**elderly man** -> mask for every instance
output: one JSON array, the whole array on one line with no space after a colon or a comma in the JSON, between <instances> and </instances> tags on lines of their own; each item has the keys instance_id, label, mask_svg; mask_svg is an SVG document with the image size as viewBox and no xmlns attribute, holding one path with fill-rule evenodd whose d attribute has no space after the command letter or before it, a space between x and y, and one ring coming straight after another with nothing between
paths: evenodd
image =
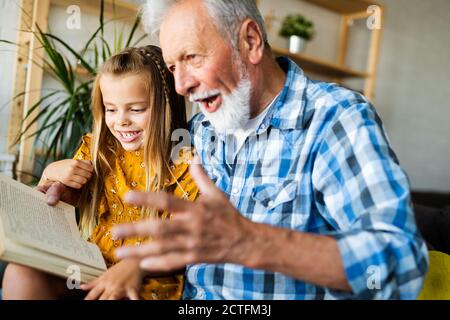
<instances>
[{"instance_id":1,"label":"elderly man","mask_svg":"<svg viewBox=\"0 0 450 320\"><path fill-rule=\"evenodd\" d=\"M416 228L411 208L408 181L390 146L376 111L362 95L335 85L310 80L294 62L286 58L275 59L272 55L262 19L253 0L160 0L148 1L144 15L149 31L158 31L166 65L174 74L177 91L199 105L202 111L191 120L191 134L201 165L191 164L191 172L202 194L195 204L166 194L134 193L128 196L128 202L172 212L173 219L147 221L139 224L118 226L114 233L120 237L139 235L152 237L153 241L139 247L117 249L118 257L142 257L141 267L154 271L173 270L187 265L184 298L189 299L258 299L391 298L414 299L419 293L427 267L426 248Z\"/></svg>"}]
</instances>

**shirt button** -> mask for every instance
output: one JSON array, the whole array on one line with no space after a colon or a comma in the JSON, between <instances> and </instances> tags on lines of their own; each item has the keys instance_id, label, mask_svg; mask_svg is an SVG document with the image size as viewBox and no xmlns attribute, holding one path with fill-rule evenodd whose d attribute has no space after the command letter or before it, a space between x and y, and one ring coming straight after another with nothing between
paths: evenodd
<instances>
[{"instance_id":1,"label":"shirt button","mask_svg":"<svg viewBox=\"0 0 450 320\"><path fill-rule=\"evenodd\" d=\"M264 129L266 127L265 124L263 124L259 127L262 129Z\"/></svg>"},{"instance_id":2,"label":"shirt button","mask_svg":"<svg viewBox=\"0 0 450 320\"><path fill-rule=\"evenodd\" d=\"M273 201L269 201L268 204L269 207L271 207L275 204L274 203Z\"/></svg>"},{"instance_id":3,"label":"shirt button","mask_svg":"<svg viewBox=\"0 0 450 320\"><path fill-rule=\"evenodd\" d=\"M233 188L232 191L233 194L237 194L239 192L238 188Z\"/></svg>"}]
</instances>

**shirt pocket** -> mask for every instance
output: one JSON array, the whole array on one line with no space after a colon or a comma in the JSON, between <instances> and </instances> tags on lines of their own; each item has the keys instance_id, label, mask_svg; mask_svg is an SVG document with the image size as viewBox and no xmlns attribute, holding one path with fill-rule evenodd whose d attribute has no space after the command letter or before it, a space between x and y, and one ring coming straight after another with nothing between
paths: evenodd
<instances>
[{"instance_id":1,"label":"shirt pocket","mask_svg":"<svg viewBox=\"0 0 450 320\"><path fill-rule=\"evenodd\" d=\"M297 181L293 180L289 180L278 183L272 183L262 184L257 186L253 188L252 197L255 201L257 201L261 204L268 209L272 209L286 202L294 199L296 194L297 186Z\"/></svg>"},{"instance_id":2,"label":"shirt pocket","mask_svg":"<svg viewBox=\"0 0 450 320\"><path fill-rule=\"evenodd\" d=\"M294 222L298 221L298 215L295 213L298 209L298 205L296 202L296 198L299 182L295 180L287 180L277 183L267 183L258 185L253 188L251 197L254 204L250 219L253 221L277 226L290 228L295 227Z\"/></svg>"}]
</instances>

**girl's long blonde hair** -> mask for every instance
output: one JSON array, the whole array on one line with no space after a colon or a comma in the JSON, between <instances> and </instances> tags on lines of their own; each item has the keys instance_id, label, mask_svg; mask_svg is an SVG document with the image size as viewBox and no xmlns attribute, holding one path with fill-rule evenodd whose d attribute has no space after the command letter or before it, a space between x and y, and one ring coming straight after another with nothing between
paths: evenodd
<instances>
[{"instance_id":1,"label":"girl's long blonde hair","mask_svg":"<svg viewBox=\"0 0 450 320\"><path fill-rule=\"evenodd\" d=\"M147 191L162 191L166 180L171 176L170 157L173 144L171 137L172 132L179 128L187 128L184 98L176 93L173 77L166 67L162 57L161 49L155 46L147 46L139 48L127 48L113 56L104 63L94 82L92 96L93 128L92 132L91 159L95 172L93 177L85 188L81 197L80 215L80 229L84 238L89 238L97 224L97 215L99 204L104 192L105 177L112 169L108 159L116 158L117 152L122 148L120 144L111 133L105 123L105 112L100 85L100 79L103 74L121 75L128 74L141 74L148 93L149 101L150 117L144 140L144 159ZM147 210L147 215L151 211Z\"/></svg>"}]
</instances>

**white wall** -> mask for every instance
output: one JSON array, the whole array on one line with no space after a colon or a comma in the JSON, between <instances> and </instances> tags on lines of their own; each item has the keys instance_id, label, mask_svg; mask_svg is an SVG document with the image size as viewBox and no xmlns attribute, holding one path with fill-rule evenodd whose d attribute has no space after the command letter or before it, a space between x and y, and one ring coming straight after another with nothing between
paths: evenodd
<instances>
[{"instance_id":1,"label":"white wall","mask_svg":"<svg viewBox=\"0 0 450 320\"><path fill-rule=\"evenodd\" d=\"M381 49L379 70L374 103L382 118L390 139L403 167L409 175L413 190L424 190L450 191L450 32L450 0L380 0L386 7L386 12ZM287 13L301 12L315 21L317 28L317 37L309 45L305 53L335 61L336 36L339 31L338 16L322 9L312 8L311 5L298 0L261 0L261 7L264 15L273 7L276 15L282 17ZM349 55L346 63L355 68L364 68L368 43L368 31L364 20L354 24L350 40ZM360 90L363 85L362 81L346 81L345 84ZM283 45L280 39L272 39L271 43Z\"/></svg>"},{"instance_id":2,"label":"white wall","mask_svg":"<svg viewBox=\"0 0 450 320\"><path fill-rule=\"evenodd\" d=\"M378 107L386 123L387 128L402 163L409 174L414 188L450 191L450 0L396 0L394 1L385 1L388 8L387 12L378 86Z\"/></svg>"},{"instance_id":3,"label":"white wall","mask_svg":"<svg viewBox=\"0 0 450 320\"><path fill-rule=\"evenodd\" d=\"M1 81L0 90L0 154L7 153L7 142L8 124L10 109L10 102L13 92L13 77L16 47L8 44L0 43L0 77ZM0 39L16 42L18 23L19 8L15 0L0 0Z\"/></svg>"},{"instance_id":4,"label":"white wall","mask_svg":"<svg viewBox=\"0 0 450 320\"><path fill-rule=\"evenodd\" d=\"M381 0L386 6L386 15L376 92L375 104L384 122L394 148L403 166L410 177L413 189L428 190L450 191L450 47L450 0Z\"/></svg>"}]
</instances>

